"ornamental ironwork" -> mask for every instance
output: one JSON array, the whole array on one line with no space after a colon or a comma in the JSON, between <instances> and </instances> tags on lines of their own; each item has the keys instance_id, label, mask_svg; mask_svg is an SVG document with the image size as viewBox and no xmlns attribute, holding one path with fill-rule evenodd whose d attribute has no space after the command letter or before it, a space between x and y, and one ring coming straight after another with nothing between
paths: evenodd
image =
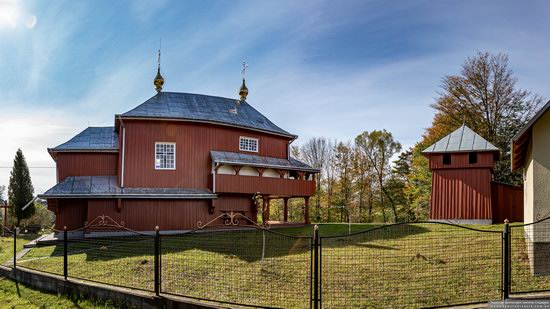
<instances>
[{"instance_id":1,"label":"ornamental ironwork","mask_svg":"<svg viewBox=\"0 0 550 309\"><path fill-rule=\"evenodd\" d=\"M84 228L103 227L110 227L125 228L125 222L123 221L118 222L106 215L100 215L94 219L89 223L86 221L84 224Z\"/></svg>"},{"instance_id":2,"label":"ornamental ironwork","mask_svg":"<svg viewBox=\"0 0 550 309\"><path fill-rule=\"evenodd\" d=\"M269 223L267 222L260 224L254 220L250 218L246 217L246 216L239 212L234 212L232 211L227 213L223 213L214 218L208 222L203 224L202 220L197 222L197 229L203 229L209 226L216 226L214 223L219 220L223 222L222 226L241 226L241 222L245 222L251 224L256 227L263 229L269 229L270 227Z\"/></svg>"}]
</instances>

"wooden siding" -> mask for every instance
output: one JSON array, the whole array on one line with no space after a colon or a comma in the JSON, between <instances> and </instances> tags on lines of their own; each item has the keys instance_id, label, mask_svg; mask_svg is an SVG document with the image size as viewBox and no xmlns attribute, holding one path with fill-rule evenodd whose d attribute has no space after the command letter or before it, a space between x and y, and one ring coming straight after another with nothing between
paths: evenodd
<instances>
[{"instance_id":1,"label":"wooden siding","mask_svg":"<svg viewBox=\"0 0 550 309\"><path fill-rule=\"evenodd\" d=\"M434 170L432 176L432 193L430 219L492 219L491 194L491 172L490 168L478 169L448 169Z\"/></svg>"},{"instance_id":2,"label":"wooden siding","mask_svg":"<svg viewBox=\"0 0 550 309\"><path fill-rule=\"evenodd\" d=\"M222 195L215 200L218 208L216 212L222 213L224 212L228 213L232 212L236 212L240 213L249 218L253 220L257 217L257 210L255 206L254 207L253 195L230 195L224 196ZM250 224L246 220L242 220L239 224Z\"/></svg>"},{"instance_id":3,"label":"wooden siding","mask_svg":"<svg viewBox=\"0 0 550 309\"><path fill-rule=\"evenodd\" d=\"M256 155L283 158L287 158L287 149L289 138L275 136L247 130L214 125L182 122L125 120L124 123L126 128L124 185L128 187L205 188L209 187L212 166L209 152L213 150L239 152L239 137L244 136L259 138L259 151ZM176 142L176 170L154 170L155 157L154 148L155 142Z\"/></svg>"},{"instance_id":4,"label":"wooden siding","mask_svg":"<svg viewBox=\"0 0 550 309\"><path fill-rule=\"evenodd\" d=\"M113 176L117 175L118 153L75 153L72 152L68 153L57 153L57 168L58 182L62 181L69 176Z\"/></svg>"},{"instance_id":5,"label":"wooden siding","mask_svg":"<svg viewBox=\"0 0 550 309\"><path fill-rule=\"evenodd\" d=\"M469 153L455 153L451 154L451 164L447 165L443 165L443 154L428 154L429 163L429 167L431 170L442 169L449 169L472 168L493 168L493 158L494 154L489 152L478 152L477 157L477 163L473 164L469 163Z\"/></svg>"},{"instance_id":6,"label":"wooden siding","mask_svg":"<svg viewBox=\"0 0 550 309\"><path fill-rule=\"evenodd\" d=\"M124 226L130 229L141 231L152 231L158 225L161 230L186 230L196 228L198 220L206 223L222 213L230 211L240 212L247 216L251 217L251 197L220 197L217 201L218 206L212 215L208 212L210 200L121 200L122 208L118 212L116 199L99 199L89 200L86 218L89 222L102 215L107 215L120 225L124 221Z\"/></svg>"},{"instance_id":7,"label":"wooden siding","mask_svg":"<svg viewBox=\"0 0 550 309\"><path fill-rule=\"evenodd\" d=\"M88 203L87 200L73 199L58 199L57 202L57 208L55 229L59 230L63 230L65 225L69 231L70 230L81 228L84 224L86 220Z\"/></svg>"},{"instance_id":8,"label":"wooden siding","mask_svg":"<svg viewBox=\"0 0 550 309\"><path fill-rule=\"evenodd\" d=\"M523 222L523 211L524 203L523 188L516 186L494 182L491 183L493 214L493 223L503 223L506 218L511 222Z\"/></svg>"},{"instance_id":9,"label":"wooden siding","mask_svg":"<svg viewBox=\"0 0 550 309\"><path fill-rule=\"evenodd\" d=\"M253 194L258 192L264 194L282 196L311 196L315 195L315 181L302 180L296 179L290 179L263 177L249 176L225 175L217 174L216 177L216 192L225 193L244 193Z\"/></svg>"},{"instance_id":10,"label":"wooden siding","mask_svg":"<svg viewBox=\"0 0 550 309\"><path fill-rule=\"evenodd\" d=\"M241 196L243 195L230 195L228 196L221 196L216 200L216 204L220 207L219 210L222 211L244 211L249 212L253 201L253 195Z\"/></svg>"}]
</instances>

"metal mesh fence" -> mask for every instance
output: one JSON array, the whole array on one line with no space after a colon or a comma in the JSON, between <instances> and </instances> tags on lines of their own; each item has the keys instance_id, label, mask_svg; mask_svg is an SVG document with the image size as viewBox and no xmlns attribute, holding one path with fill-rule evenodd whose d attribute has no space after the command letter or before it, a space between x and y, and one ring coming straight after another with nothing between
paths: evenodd
<instances>
[{"instance_id":1,"label":"metal mesh fence","mask_svg":"<svg viewBox=\"0 0 550 309\"><path fill-rule=\"evenodd\" d=\"M114 285L134 288L143 290L154 291L154 236L134 236L91 238L82 240L70 240L68 243L68 274L70 277Z\"/></svg>"},{"instance_id":2,"label":"metal mesh fence","mask_svg":"<svg viewBox=\"0 0 550 309\"><path fill-rule=\"evenodd\" d=\"M200 299L215 300L213 301L268 307L302 308L309 307L311 287L311 237L297 237L284 235L270 231L253 228L211 231L202 231L185 234L161 237L161 292Z\"/></svg>"},{"instance_id":3,"label":"metal mesh fence","mask_svg":"<svg viewBox=\"0 0 550 309\"><path fill-rule=\"evenodd\" d=\"M136 235L126 236L82 238L68 238L67 245L67 273L69 277L118 286L128 287L143 290L154 291L154 236ZM34 248L18 260L18 265L31 269L58 275L64 275L64 248L63 233L59 233L58 238L51 240L46 244Z\"/></svg>"},{"instance_id":4,"label":"metal mesh fence","mask_svg":"<svg viewBox=\"0 0 550 309\"><path fill-rule=\"evenodd\" d=\"M410 308L439 306L482 302L501 298L502 258L502 233L498 231L478 231L445 224L429 223L420 224L409 223L385 226L349 236L321 237L321 295L323 308L371 307L375 308L396 307Z\"/></svg>"},{"instance_id":5,"label":"metal mesh fence","mask_svg":"<svg viewBox=\"0 0 550 309\"><path fill-rule=\"evenodd\" d=\"M511 226L511 293L520 293L544 291L550 291L550 218L530 224Z\"/></svg>"},{"instance_id":6,"label":"metal mesh fence","mask_svg":"<svg viewBox=\"0 0 550 309\"><path fill-rule=\"evenodd\" d=\"M17 265L31 269L58 275L63 275L63 257L64 253L63 248L63 239L52 238L47 244L35 247L30 250L20 257L17 262ZM18 239L19 244L20 239Z\"/></svg>"},{"instance_id":7,"label":"metal mesh fence","mask_svg":"<svg viewBox=\"0 0 550 309\"><path fill-rule=\"evenodd\" d=\"M2 227L2 232L0 238L0 264L9 267L13 267L13 254L14 246L13 231L5 227Z\"/></svg>"},{"instance_id":8,"label":"metal mesh fence","mask_svg":"<svg viewBox=\"0 0 550 309\"><path fill-rule=\"evenodd\" d=\"M160 293L246 306L297 308L309 307L313 294L312 278L318 273L322 306L328 308L385 307L404 308L431 307L482 302L501 299L504 255L502 227L494 226L481 230L449 224L433 223L408 223L388 225L349 235L320 237L320 246L316 250L314 238L309 236L292 236L261 228L241 227L220 228L219 226L175 235L159 234L159 246ZM123 236L71 238L67 241L67 276L73 278L155 292L155 250L156 236L125 230ZM512 292L524 292L550 290L550 277L543 273L550 268L546 258L550 256L550 227L549 223L510 227L511 248ZM59 275L64 275L64 248L63 232L59 238L33 248L18 258L16 265ZM2 238L0 256L6 266L13 262L13 234ZM17 240L17 251L35 235L18 235ZM319 272L313 264L316 251L320 256ZM298 233L311 233L312 229Z\"/></svg>"}]
</instances>

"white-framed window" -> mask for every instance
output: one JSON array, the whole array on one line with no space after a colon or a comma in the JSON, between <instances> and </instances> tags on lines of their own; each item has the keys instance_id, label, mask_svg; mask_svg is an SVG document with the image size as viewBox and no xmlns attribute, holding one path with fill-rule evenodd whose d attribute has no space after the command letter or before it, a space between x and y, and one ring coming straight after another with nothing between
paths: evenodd
<instances>
[{"instance_id":1,"label":"white-framed window","mask_svg":"<svg viewBox=\"0 0 550 309\"><path fill-rule=\"evenodd\" d=\"M176 170L176 143L159 142L155 142L155 169L160 170Z\"/></svg>"},{"instance_id":2,"label":"white-framed window","mask_svg":"<svg viewBox=\"0 0 550 309\"><path fill-rule=\"evenodd\" d=\"M249 137L241 136L239 142L239 150L241 151L258 152L258 139Z\"/></svg>"}]
</instances>

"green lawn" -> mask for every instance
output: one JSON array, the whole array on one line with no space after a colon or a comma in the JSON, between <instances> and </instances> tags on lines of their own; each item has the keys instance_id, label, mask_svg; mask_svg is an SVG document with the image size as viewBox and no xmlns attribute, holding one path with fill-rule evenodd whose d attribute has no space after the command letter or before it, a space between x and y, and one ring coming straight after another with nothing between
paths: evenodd
<instances>
[{"instance_id":1,"label":"green lawn","mask_svg":"<svg viewBox=\"0 0 550 309\"><path fill-rule=\"evenodd\" d=\"M0 263L2 264L11 259L13 259L13 237L8 236L6 237L0 237ZM35 234L27 234L18 236L17 243L17 251L23 250L23 245L26 244L32 240L36 239L39 236Z\"/></svg>"},{"instance_id":2,"label":"green lawn","mask_svg":"<svg viewBox=\"0 0 550 309\"><path fill-rule=\"evenodd\" d=\"M116 308L108 303L101 304L97 302L75 298L70 299L64 296L46 293L41 292L27 287L21 284L17 284L9 279L0 277L0 303L2 308L84 308Z\"/></svg>"},{"instance_id":3,"label":"green lawn","mask_svg":"<svg viewBox=\"0 0 550 309\"><path fill-rule=\"evenodd\" d=\"M321 239L322 251L322 292L323 306L327 308L358 307L420 307L493 300L500 298L501 280L501 233L482 233L446 225L432 224L407 224L387 227L355 235ZM308 307L310 294L311 237L295 238L277 234L282 233L298 236L311 236L314 228L310 227L274 229L275 233L254 230L222 231L162 237L162 292L177 294L203 299L252 304L260 306ZM149 290L153 290L153 239L145 237L90 239L69 244L69 276L101 282ZM62 274L62 245L34 248L19 262L21 266ZM321 237L348 234L348 224L321 224L319 230ZM550 287L550 278L542 277L535 281L525 280L521 282L529 289ZM529 277L528 263L522 260L514 260L514 269ZM352 233L373 229L376 225L352 224ZM502 231L502 225L477 227L485 230Z\"/></svg>"}]
</instances>

